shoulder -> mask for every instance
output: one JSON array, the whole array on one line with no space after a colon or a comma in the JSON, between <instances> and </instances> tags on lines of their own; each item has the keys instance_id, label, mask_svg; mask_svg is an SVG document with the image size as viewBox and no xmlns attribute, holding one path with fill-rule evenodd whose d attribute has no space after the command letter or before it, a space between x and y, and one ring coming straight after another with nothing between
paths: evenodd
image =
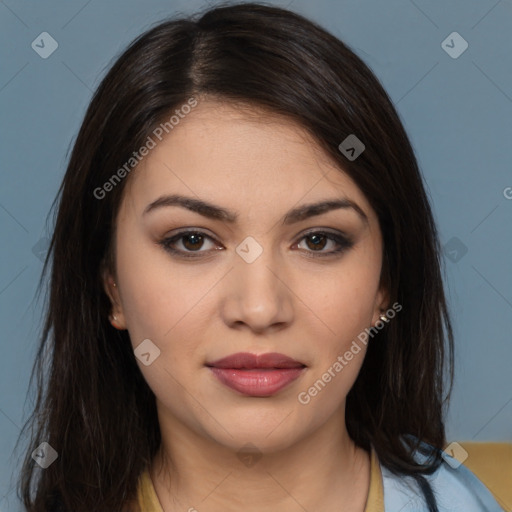
<instances>
[{"instance_id":1,"label":"shoulder","mask_svg":"<svg viewBox=\"0 0 512 512\"><path fill-rule=\"evenodd\" d=\"M481 443L461 441L457 443L450 443L443 453L443 462L433 474L425 476L435 495L440 511L512 512L512 443ZM400 510L404 512L424 510L424 499L413 477L398 477L382 467L382 476L384 491L385 510ZM416 452L415 459L420 463L425 462L427 456Z\"/></svg>"}]
</instances>

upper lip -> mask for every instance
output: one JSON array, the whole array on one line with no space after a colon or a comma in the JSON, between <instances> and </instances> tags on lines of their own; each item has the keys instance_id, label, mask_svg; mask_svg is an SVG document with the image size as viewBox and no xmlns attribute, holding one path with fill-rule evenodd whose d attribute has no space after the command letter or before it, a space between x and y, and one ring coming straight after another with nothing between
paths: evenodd
<instances>
[{"instance_id":1,"label":"upper lip","mask_svg":"<svg viewBox=\"0 0 512 512\"><path fill-rule=\"evenodd\" d=\"M301 368L307 366L302 363L291 358L283 354L277 353L266 353L257 355L249 353L236 353L207 364L205 366L228 369L243 369L272 368L280 369L297 368Z\"/></svg>"}]
</instances>

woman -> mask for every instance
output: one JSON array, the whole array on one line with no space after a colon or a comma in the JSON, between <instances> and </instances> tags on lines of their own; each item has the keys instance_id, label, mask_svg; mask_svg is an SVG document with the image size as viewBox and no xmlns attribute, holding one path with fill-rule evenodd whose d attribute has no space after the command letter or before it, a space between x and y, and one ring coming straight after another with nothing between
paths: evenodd
<instances>
[{"instance_id":1,"label":"woman","mask_svg":"<svg viewBox=\"0 0 512 512\"><path fill-rule=\"evenodd\" d=\"M118 59L95 93L77 138L63 183L51 252L52 268L48 314L38 357L39 396L33 420L35 431L19 485L28 511L201 510L358 511L454 510L455 504L469 510L502 510L499 499L468 469L447 453L443 409L452 381L453 339L443 288L436 228L413 151L392 103L372 72L346 45L302 17L282 9L255 4L243 4L209 10L198 19L165 21L137 39ZM48 385L43 386L43 354L50 349ZM35 495L28 492L39 468Z\"/></svg>"}]
</instances>

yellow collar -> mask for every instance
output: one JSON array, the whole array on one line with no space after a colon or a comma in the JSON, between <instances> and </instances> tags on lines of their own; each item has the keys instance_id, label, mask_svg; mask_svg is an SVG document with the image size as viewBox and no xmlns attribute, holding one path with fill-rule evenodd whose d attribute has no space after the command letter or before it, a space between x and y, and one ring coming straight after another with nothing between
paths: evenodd
<instances>
[{"instance_id":1,"label":"yellow collar","mask_svg":"<svg viewBox=\"0 0 512 512\"><path fill-rule=\"evenodd\" d=\"M371 453L370 480L368 497L364 512L384 512L384 497L382 475L377 455L372 446Z\"/></svg>"}]
</instances>

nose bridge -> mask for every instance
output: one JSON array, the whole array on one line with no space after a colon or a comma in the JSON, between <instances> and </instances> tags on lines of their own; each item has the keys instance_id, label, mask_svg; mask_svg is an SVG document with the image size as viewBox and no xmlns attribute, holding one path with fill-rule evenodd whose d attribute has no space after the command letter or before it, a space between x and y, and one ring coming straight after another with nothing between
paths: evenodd
<instances>
[{"instance_id":1,"label":"nose bridge","mask_svg":"<svg viewBox=\"0 0 512 512\"><path fill-rule=\"evenodd\" d=\"M239 260L235 265L235 269L236 278L240 284L238 291L241 295L242 300L252 308L257 310L262 309L262 306L269 306L271 302L276 302L276 296L279 292L278 280L275 275L277 270L270 271L277 266L274 258L272 256L272 250L269 248L264 249L256 242L250 240L241 243L237 249Z\"/></svg>"},{"instance_id":2,"label":"nose bridge","mask_svg":"<svg viewBox=\"0 0 512 512\"><path fill-rule=\"evenodd\" d=\"M247 237L236 249L236 255L234 261L234 267L230 277L230 281L225 297L226 301L224 310L225 320L231 323L236 322L242 322L255 329L261 330L276 323L281 323L290 321L292 313L292 307L290 293L279 273L281 267L271 248L265 248L252 237Z\"/></svg>"}]
</instances>

